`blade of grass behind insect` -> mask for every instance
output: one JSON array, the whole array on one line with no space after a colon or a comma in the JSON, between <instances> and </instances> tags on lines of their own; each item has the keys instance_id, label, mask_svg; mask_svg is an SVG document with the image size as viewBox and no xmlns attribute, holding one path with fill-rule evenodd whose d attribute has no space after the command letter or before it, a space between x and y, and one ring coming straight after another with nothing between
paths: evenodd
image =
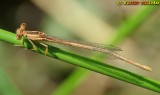
<instances>
[{"instance_id":1,"label":"blade of grass behind insect","mask_svg":"<svg viewBox=\"0 0 160 95\"><path fill-rule=\"evenodd\" d=\"M117 31L117 33L110 42L112 45L116 45L123 41L128 35L136 29L138 28L138 26L142 24L156 8L156 6L149 6L151 5L147 6L143 9L142 10L138 10L136 14L128 19L128 20L123 23L122 24ZM80 80L83 80L88 77L86 76L90 74L90 72L89 71L84 69L78 68L66 79L65 80L60 86L59 86L57 90L53 91L52 95L71 95L72 92L79 86L80 82L83 82ZM100 60L104 60L102 59L97 59Z\"/></svg>"}]
</instances>

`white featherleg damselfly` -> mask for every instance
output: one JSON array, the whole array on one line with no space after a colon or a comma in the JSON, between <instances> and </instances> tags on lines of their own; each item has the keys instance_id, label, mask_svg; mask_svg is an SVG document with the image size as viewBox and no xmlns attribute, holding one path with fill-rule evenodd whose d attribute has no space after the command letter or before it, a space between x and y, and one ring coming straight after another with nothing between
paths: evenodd
<instances>
[{"instance_id":1,"label":"white featherleg damselfly","mask_svg":"<svg viewBox=\"0 0 160 95\"><path fill-rule=\"evenodd\" d=\"M104 53L117 58L128 63L138 67L145 70L149 71L153 71L152 70L150 67L140 64L129 59L118 54L116 51L117 48L112 47L104 48L106 47L101 47L101 45L96 45L84 43L80 43L73 41L66 40L56 37L51 37L47 36L44 32L36 31L30 31L26 30L26 24L24 23L23 22L17 30L16 33L16 39L19 40L23 37L27 39L31 42L32 46L33 45L35 44L31 41L40 41L40 44L44 46L45 48L45 54L49 53L48 52L48 45L47 45L41 42L45 41L59 44L61 44L71 46L77 48L81 48L90 50ZM23 39L22 45L24 45L24 41Z\"/></svg>"}]
</instances>

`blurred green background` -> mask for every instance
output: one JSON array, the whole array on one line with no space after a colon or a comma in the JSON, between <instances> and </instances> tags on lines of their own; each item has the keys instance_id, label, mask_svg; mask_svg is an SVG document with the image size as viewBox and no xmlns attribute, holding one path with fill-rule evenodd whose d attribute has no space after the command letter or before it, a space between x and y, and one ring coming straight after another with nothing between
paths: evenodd
<instances>
[{"instance_id":1,"label":"blurred green background","mask_svg":"<svg viewBox=\"0 0 160 95\"><path fill-rule=\"evenodd\" d=\"M110 43L113 38L117 33L120 26L128 19L135 15L138 11L142 10L147 6L137 5L117 5L117 0L72 0L68 1L62 0L16 0L12 1L8 0L1 0L0 7L0 28L6 30L15 32L20 23L25 22L28 26L28 30L37 30L42 31L49 35L57 36L68 39L86 41L98 43ZM73 75L72 72L76 72L77 67L55 59L40 55L29 50L25 50L22 48L11 45L4 42L0 41L0 81L5 81L2 79L6 79L7 84L0 83L0 95L53 95L60 85L71 75ZM159 6L155 6L157 7L151 14L150 13L148 18L144 20L141 24L137 25L127 37L121 42L116 45L124 51L120 53L136 61L152 67L153 72L147 72L130 65L124 63L124 62L116 60L111 60L112 65L122 68L126 70L146 76L150 77L153 79L160 80L159 74L160 58L159 49L160 51L160 42L159 44L160 36L160 21L159 19L160 15ZM136 95L134 94L143 95L158 95L160 94L128 83L127 83L93 72L86 73L83 69L82 72L84 75L82 79L81 77L77 84L74 88L71 95ZM61 47L69 51L73 52L70 48L62 46ZM12 85L14 88L8 88L11 90L6 90L7 85ZM106 58L104 61L105 62L109 61ZM149 5L154 6L156 5Z\"/></svg>"}]
</instances>

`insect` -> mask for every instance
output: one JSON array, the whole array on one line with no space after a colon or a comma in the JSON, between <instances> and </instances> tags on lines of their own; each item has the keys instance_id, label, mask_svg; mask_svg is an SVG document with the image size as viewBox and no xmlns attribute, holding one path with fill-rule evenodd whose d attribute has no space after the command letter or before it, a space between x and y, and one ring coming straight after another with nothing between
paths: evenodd
<instances>
[{"instance_id":1,"label":"insect","mask_svg":"<svg viewBox=\"0 0 160 95\"><path fill-rule=\"evenodd\" d=\"M55 37L51 37L47 36L44 32L36 31L30 31L26 30L26 24L24 23L23 22L17 30L16 33L16 39L19 40L23 38L21 37L28 39L33 46L34 49L36 49L36 47L34 43L32 42L35 41L41 42L39 43L45 47L45 56L48 52L48 45L47 45L42 42L50 42L60 44L71 46L77 48L81 48L94 51L105 53L117 58L128 63L138 67L145 70L149 71L153 71L152 70L150 67L140 64L129 59L118 54L116 51L117 48L115 47L111 47L109 46L105 48L100 45L96 45L84 43L79 43L74 41L70 41L62 39ZM24 45L24 39L22 42L22 45Z\"/></svg>"}]
</instances>

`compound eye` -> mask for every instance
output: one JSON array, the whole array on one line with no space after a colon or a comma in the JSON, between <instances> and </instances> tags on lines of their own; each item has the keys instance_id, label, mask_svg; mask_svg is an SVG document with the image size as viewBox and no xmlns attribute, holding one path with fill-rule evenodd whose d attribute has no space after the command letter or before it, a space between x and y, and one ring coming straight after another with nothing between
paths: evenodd
<instances>
[{"instance_id":1,"label":"compound eye","mask_svg":"<svg viewBox=\"0 0 160 95\"><path fill-rule=\"evenodd\" d=\"M20 35L16 35L16 39L19 40L21 39L21 36Z\"/></svg>"}]
</instances>

